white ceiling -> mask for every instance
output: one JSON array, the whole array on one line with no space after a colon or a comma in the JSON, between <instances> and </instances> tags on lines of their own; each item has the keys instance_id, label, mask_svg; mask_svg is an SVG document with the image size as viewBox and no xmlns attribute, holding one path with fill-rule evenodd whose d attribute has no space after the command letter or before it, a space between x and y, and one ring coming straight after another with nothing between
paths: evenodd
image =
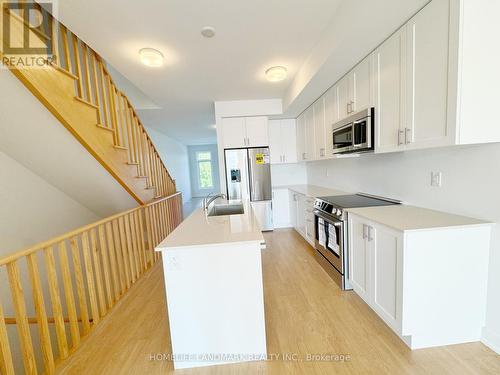
<instances>
[{"instance_id":1,"label":"white ceiling","mask_svg":"<svg viewBox=\"0 0 500 375\"><path fill-rule=\"evenodd\" d=\"M125 0L64 0L59 3L59 19L97 51L124 76L161 108L141 110L140 115L146 126L153 127L187 144L215 142L215 130L210 127L214 122L213 101L277 98L282 98L294 75L318 41L332 18L340 0L145 0L139 1ZM140 64L137 51L144 46L160 49L166 57L166 65L159 69L151 69ZM289 78L282 83L268 83L264 76L265 69L274 65L286 65L290 71ZM199 30L206 25L215 27L217 34L213 39L202 38Z\"/></svg>"}]
</instances>

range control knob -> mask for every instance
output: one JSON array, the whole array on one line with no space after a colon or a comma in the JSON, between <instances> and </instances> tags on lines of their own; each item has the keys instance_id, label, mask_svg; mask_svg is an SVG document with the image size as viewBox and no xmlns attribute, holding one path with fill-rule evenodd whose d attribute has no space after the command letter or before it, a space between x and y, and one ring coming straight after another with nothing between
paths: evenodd
<instances>
[{"instance_id":1,"label":"range control knob","mask_svg":"<svg viewBox=\"0 0 500 375\"><path fill-rule=\"evenodd\" d=\"M337 216L341 216L342 215L342 211L340 209L338 210L337 210L336 214Z\"/></svg>"},{"instance_id":2,"label":"range control knob","mask_svg":"<svg viewBox=\"0 0 500 375\"><path fill-rule=\"evenodd\" d=\"M337 208L332 208L331 211L332 214L335 214L337 210L335 209Z\"/></svg>"}]
</instances>

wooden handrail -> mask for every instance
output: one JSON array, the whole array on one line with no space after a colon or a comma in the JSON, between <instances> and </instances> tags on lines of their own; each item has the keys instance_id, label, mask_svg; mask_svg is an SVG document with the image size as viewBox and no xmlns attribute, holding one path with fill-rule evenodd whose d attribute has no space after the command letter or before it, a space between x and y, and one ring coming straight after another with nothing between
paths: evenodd
<instances>
[{"instance_id":1,"label":"wooden handrail","mask_svg":"<svg viewBox=\"0 0 500 375\"><path fill-rule=\"evenodd\" d=\"M153 189L152 198L159 198L173 194L176 190L175 182L169 173L161 157L128 97L122 92L118 88L107 68L104 59L86 43L53 16L49 15L48 22L52 22L52 32L48 35L43 34L43 30L36 30L46 39L51 40L53 47L53 55L58 57L51 63L54 67L75 79L74 96L77 100L96 110L96 126L113 132L113 144L117 153L126 151L128 164L136 166L137 172L136 176L140 178L147 177L145 189ZM12 16L23 22L21 15L11 11ZM131 194L141 203L145 203L150 200L139 199L136 194Z\"/></svg>"},{"instance_id":2,"label":"wooden handrail","mask_svg":"<svg viewBox=\"0 0 500 375\"><path fill-rule=\"evenodd\" d=\"M0 295L0 370L3 375L15 374L12 353L21 353L25 373L36 374L43 362L44 374L53 374L57 365L79 347L83 337L89 335L134 283L160 259L160 254L154 251L155 246L177 227L182 220L182 193L177 193L85 226L0 259L0 272L4 267L7 272L10 294ZM13 348L6 330L6 325L15 325L19 334L18 347ZM30 329L31 324L38 324L38 342L34 342ZM6 301L11 303L15 317L5 317ZM22 280L20 270L23 264L27 264L29 280ZM36 317L27 315L33 305ZM51 311L53 316L47 317L47 311ZM72 342L68 342L67 328ZM32 288L25 288L29 282ZM57 338L53 343L51 337Z\"/></svg>"}]
</instances>

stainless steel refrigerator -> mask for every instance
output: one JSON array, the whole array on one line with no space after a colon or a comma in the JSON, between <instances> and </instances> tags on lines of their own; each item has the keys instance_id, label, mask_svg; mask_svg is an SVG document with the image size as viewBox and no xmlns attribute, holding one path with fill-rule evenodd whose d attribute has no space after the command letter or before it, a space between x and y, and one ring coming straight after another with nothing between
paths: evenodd
<instances>
[{"instance_id":1,"label":"stainless steel refrigerator","mask_svg":"<svg viewBox=\"0 0 500 375\"><path fill-rule=\"evenodd\" d=\"M249 200L263 231L268 231L273 230L272 209L272 192L269 148L246 148L242 149L231 149L225 150L225 159L226 179L227 195L229 200Z\"/></svg>"}]
</instances>

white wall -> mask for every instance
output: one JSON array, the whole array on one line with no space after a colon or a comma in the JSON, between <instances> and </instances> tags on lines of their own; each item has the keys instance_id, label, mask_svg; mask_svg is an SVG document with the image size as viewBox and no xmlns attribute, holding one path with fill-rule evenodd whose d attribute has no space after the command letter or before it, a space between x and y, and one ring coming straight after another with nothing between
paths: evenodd
<instances>
[{"instance_id":1,"label":"white wall","mask_svg":"<svg viewBox=\"0 0 500 375\"><path fill-rule=\"evenodd\" d=\"M151 128L148 128L147 131L155 145L164 163L173 179L176 181L177 190L182 192L183 202L188 202L191 198L191 185L189 169L189 159L187 146L171 138L166 135Z\"/></svg>"},{"instance_id":2,"label":"white wall","mask_svg":"<svg viewBox=\"0 0 500 375\"><path fill-rule=\"evenodd\" d=\"M307 171L305 163L299 163L297 164L285 164L271 165L271 177L273 186L294 185L307 184Z\"/></svg>"},{"instance_id":3,"label":"white wall","mask_svg":"<svg viewBox=\"0 0 500 375\"><path fill-rule=\"evenodd\" d=\"M363 155L358 158L337 159L308 163L307 168L308 183L353 192L365 192L403 200L406 203L496 222L500 222L500 144L491 144L416 151L378 155ZM493 348L500 352L500 224L493 229L490 259L487 322L484 332L485 341ZM430 187L430 171L442 171L442 188ZM474 249L470 249L470 261L474 262ZM466 278L467 270L463 270Z\"/></svg>"}]
</instances>

